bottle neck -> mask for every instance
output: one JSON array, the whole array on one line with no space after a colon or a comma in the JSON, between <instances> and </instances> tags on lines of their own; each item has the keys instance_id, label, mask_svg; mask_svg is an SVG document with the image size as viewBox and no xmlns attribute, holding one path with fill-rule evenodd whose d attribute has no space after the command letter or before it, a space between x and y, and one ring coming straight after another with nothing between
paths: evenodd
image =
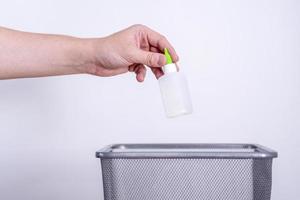
<instances>
[{"instance_id":1,"label":"bottle neck","mask_svg":"<svg viewBox=\"0 0 300 200\"><path fill-rule=\"evenodd\" d=\"M168 64L162 67L162 69L164 73L165 74L177 72L177 68L175 64L173 63L169 63L171 64Z\"/></svg>"}]
</instances>

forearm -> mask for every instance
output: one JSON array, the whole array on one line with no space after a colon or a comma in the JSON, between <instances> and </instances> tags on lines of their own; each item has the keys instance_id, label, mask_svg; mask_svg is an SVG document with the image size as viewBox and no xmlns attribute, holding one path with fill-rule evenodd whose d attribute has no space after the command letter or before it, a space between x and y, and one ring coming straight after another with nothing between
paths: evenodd
<instances>
[{"instance_id":1,"label":"forearm","mask_svg":"<svg viewBox=\"0 0 300 200\"><path fill-rule=\"evenodd\" d=\"M103 77L119 75L129 71L136 73L136 77L139 82L144 81L146 70L145 65L149 67L158 79L163 73L161 67L167 63L165 57L162 53L166 47L169 50L174 62L178 62L178 57L173 47L164 36L143 25L134 25L130 27L105 37L99 38L82 39L68 36L44 34L29 33L12 30L0 27L0 79L21 78L84 73L95 75Z\"/></svg>"},{"instance_id":2,"label":"forearm","mask_svg":"<svg viewBox=\"0 0 300 200\"><path fill-rule=\"evenodd\" d=\"M93 49L88 39L81 39L72 37L57 35L39 34L16 31L0 27L0 79L46 76L72 74L84 72L81 70L83 66L88 65L92 58L91 59Z\"/></svg>"}]
</instances>

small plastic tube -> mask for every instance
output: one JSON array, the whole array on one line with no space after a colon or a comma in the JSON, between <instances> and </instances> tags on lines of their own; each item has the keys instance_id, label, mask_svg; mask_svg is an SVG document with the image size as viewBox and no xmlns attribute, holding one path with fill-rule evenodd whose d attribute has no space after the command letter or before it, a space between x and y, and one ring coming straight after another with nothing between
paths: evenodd
<instances>
[{"instance_id":1,"label":"small plastic tube","mask_svg":"<svg viewBox=\"0 0 300 200\"><path fill-rule=\"evenodd\" d=\"M172 61L171 57L166 48L165 49L165 55L167 60L167 64L161 68L165 74L158 79L164 107L165 111L167 117L174 117L186 114L190 114L193 110L187 82L183 74L177 71L177 67Z\"/></svg>"}]
</instances>

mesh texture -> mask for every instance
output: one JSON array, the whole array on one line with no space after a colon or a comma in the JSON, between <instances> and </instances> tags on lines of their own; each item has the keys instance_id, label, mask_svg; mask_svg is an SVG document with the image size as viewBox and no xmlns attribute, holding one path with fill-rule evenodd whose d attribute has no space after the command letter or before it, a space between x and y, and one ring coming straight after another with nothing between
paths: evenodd
<instances>
[{"instance_id":1,"label":"mesh texture","mask_svg":"<svg viewBox=\"0 0 300 200\"><path fill-rule=\"evenodd\" d=\"M271 190L272 159L218 159L174 158L164 159L160 158L136 159L115 158L111 159L101 159L104 191L105 200L270 200Z\"/></svg>"}]
</instances>

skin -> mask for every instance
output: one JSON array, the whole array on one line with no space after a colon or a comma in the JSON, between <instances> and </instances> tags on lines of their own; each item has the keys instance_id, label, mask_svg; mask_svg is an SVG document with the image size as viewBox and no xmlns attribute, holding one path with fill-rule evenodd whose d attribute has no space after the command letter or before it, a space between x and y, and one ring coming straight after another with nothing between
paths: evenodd
<instances>
[{"instance_id":1,"label":"skin","mask_svg":"<svg viewBox=\"0 0 300 200\"><path fill-rule=\"evenodd\" d=\"M103 77L119 75L128 72L135 72L137 81L143 82L146 74L146 69L145 65L149 67L158 79L163 74L161 67L166 64L166 59L162 53L164 48L168 48L174 62L178 62L178 56L172 46L164 36L143 25L134 25L126 29L103 38L90 38L86 39L60 35L56 35L32 33L23 32L0 27L0 79L8 79L19 78L36 77L85 73Z\"/></svg>"}]
</instances>

